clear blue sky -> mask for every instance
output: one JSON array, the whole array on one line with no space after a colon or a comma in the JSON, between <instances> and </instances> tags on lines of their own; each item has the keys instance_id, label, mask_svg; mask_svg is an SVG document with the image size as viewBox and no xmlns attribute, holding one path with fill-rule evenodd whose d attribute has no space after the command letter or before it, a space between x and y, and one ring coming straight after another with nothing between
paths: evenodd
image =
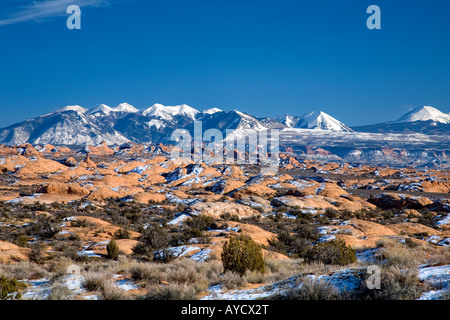
<instances>
[{"instance_id":1,"label":"clear blue sky","mask_svg":"<svg viewBox=\"0 0 450 320\"><path fill-rule=\"evenodd\" d=\"M260 116L272 116L284 113L300 115L313 110L322 110L349 125L371 124L395 119L415 107L430 105L450 113L450 1L436 0L388 0L303 1L269 0L248 1L244 0L83 0L75 1L62 0L42 1L41 5L63 3L80 4L82 11L82 30L68 30L66 26L67 13L52 14L37 21L32 17L40 8L30 7L32 1L2 0L0 7L0 127L52 111L63 106L76 104L89 108L102 103L114 106L125 101L141 109L157 102L168 105L185 103L201 110L208 108L236 109ZM368 30L366 8L373 3L381 7L382 30Z\"/></svg>"}]
</instances>

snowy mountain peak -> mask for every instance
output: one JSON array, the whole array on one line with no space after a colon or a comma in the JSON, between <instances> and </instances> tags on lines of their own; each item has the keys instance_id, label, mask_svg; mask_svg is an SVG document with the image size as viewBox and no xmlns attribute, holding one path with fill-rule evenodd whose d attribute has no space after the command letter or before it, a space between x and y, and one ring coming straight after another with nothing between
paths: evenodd
<instances>
[{"instance_id":1,"label":"snowy mountain peak","mask_svg":"<svg viewBox=\"0 0 450 320\"><path fill-rule=\"evenodd\" d=\"M204 110L203 113L206 114L213 114L219 112L220 112L224 111L218 108L209 108L211 109Z\"/></svg>"},{"instance_id":2,"label":"snowy mountain peak","mask_svg":"<svg viewBox=\"0 0 450 320\"><path fill-rule=\"evenodd\" d=\"M88 109L82 107L78 105L70 105L65 107L64 107L55 111L55 112L59 113L60 112L71 111L75 111L79 113L85 113Z\"/></svg>"},{"instance_id":3,"label":"snowy mountain peak","mask_svg":"<svg viewBox=\"0 0 450 320\"><path fill-rule=\"evenodd\" d=\"M104 114L108 115L115 110L105 104L101 104L95 108L89 109L88 114L91 115L100 114Z\"/></svg>"},{"instance_id":4,"label":"snowy mountain peak","mask_svg":"<svg viewBox=\"0 0 450 320\"><path fill-rule=\"evenodd\" d=\"M184 116L189 118L195 121L195 117L199 112L199 111L189 106L184 104L175 106L165 106L161 104L154 104L154 105L142 111L143 116L149 116L158 117L163 119L170 120L175 116Z\"/></svg>"},{"instance_id":5,"label":"snowy mountain peak","mask_svg":"<svg viewBox=\"0 0 450 320\"><path fill-rule=\"evenodd\" d=\"M295 128L300 118L297 116L293 116L288 114L284 114L284 115L279 116L275 119L279 122L285 125L290 128Z\"/></svg>"},{"instance_id":6,"label":"snowy mountain peak","mask_svg":"<svg viewBox=\"0 0 450 320\"><path fill-rule=\"evenodd\" d=\"M349 132L354 131L341 122L322 111L313 111L313 112L303 115L298 122L296 126L297 128L316 129L320 130L337 131Z\"/></svg>"},{"instance_id":7,"label":"snowy mountain peak","mask_svg":"<svg viewBox=\"0 0 450 320\"><path fill-rule=\"evenodd\" d=\"M120 103L116 108L112 109L117 112L137 113L140 110L127 103Z\"/></svg>"},{"instance_id":8,"label":"snowy mountain peak","mask_svg":"<svg viewBox=\"0 0 450 320\"><path fill-rule=\"evenodd\" d=\"M403 116L399 118L396 122L406 122L427 121L432 121L446 124L450 124L450 114L446 114L435 108L430 106L425 106L423 107L419 107L409 112Z\"/></svg>"}]
</instances>

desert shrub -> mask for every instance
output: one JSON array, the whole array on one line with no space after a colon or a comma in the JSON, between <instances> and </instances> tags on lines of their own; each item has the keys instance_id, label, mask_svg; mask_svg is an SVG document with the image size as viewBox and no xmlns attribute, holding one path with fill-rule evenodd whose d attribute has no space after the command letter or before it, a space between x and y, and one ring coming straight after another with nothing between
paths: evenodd
<instances>
[{"instance_id":1,"label":"desert shrub","mask_svg":"<svg viewBox=\"0 0 450 320\"><path fill-rule=\"evenodd\" d=\"M146 300L192 300L196 299L197 295L195 288L187 284L171 284L165 285L153 286L149 288L147 294L144 298Z\"/></svg>"},{"instance_id":2,"label":"desert shrub","mask_svg":"<svg viewBox=\"0 0 450 320\"><path fill-rule=\"evenodd\" d=\"M153 260L157 262L164 263L168 263L174 260L178 257L176 253L168 248L163 248L153 253Z\"/></svg>"},{"instance_id":3,"label":"desert shrub","mask_svg":"<svg viewBox=\"0 0 450 320\"><path fill-rule=\"evenodd\" d=\"M69 299L71 295L71 291L67 286L59 284L51 287L49 294L46 299L49 300L56 300L60 301L61 300L65 300Z\"/></svg>"},{"instance_id":4,"label":"desert shrub","mask_svg":"<svg viewBox=\"0 0 450 320\"><path fill-rule=\"evenodd\" d=\"M199 216L194 216L190 219L187 221L187 225L192 228L195 229L202 231L208 229L214 222L214 218L210 216L204 215L197 215Z\"/></svg>"},{"instance_id":5,"label":"desert shrub","mask_svg":"<svg viewBox=\"0 0 450 320\"><path fill-rule=\"evenodd\" d=\"M14 239L13 243L21 247L27 247L28 245L28 241L31 239L28 236L21 234Z\"/></svg>"},{"instance_id":6,"label":"desert shrub","mask_svg":"<svg viewBox=\"0 0 450 320\"><path fill-rule=\"evenodd\" d=\"M46 277L48 276L48 271L41 266L36 264L29 261L22 261L17 263L8 265L0 265L0 274L5 276L9 278L15 278L19 280L28 279L36 279Z\"/></svg>"},{"instance_id":7,"label":"desert shrub","mask_svg":"<svg viewBox=\"0 0 450 320\"><path fill-rule=\"evenodd\" d=\"M229 271L224 274L221 281L222 285L225 289L237 289L241 288L245 286L247 282L245 277L242 275L238 273Z\"/></svg>"},{"instance_id":8,"label":"desert shrub","mask_svg":"<svg viewBox=\"0 0 450 320\"><path fill-rule=\"evenodd\" d=\"M114 238L117 239L129 239L131 238L131 234L129 230L124 228L122 228L118 230L114 233Z\"/></svg>"},{"instance_id":9,"label":"desert shrub","mask_svg":"<svg viewBox=\"0 0 450 320\"><path fill-rule=\"evenodd\" d=\"M248 271L248 269L245 275L245 278L248 283L256 284L259 283L264 283L265 277L265 275L258 271Z\"/></svg>"},{"instance_id":10,"label":"desert shrub","mask_svg":"<svg viewBox=\"0 0 450 320\"><path fill-rule=\"evenodd\" d=\"M53 238L60 230L60 228L56 222L51 218L40 218L38 221L32 224L27 228L27 232L29 236L38 236L43 239L47 240Z\"/></svg>"},{"instance_id":11,"label":"desert shrub","mask_svg":"<svg viewBox=\"0 0 450 320\"><path fill-rule=\"evenodd\" d=\"M366 294L365 299L390 300L413 300L418 298L423 292L423 290L419 280L417 270L402 270L395 266L393 266L381 272L381 286L379 290L369 290L365 292Z\"/></svg>"},{"instance_id":12,"label":"desert shrub","mask_svg":"<svg viewBox=\"0 0 450 320\"><path fill-rule=\"evenodd\" d=\"M288 300L341 300L342 296L336 288L328 282L309 278L306 278L296 287L288 290L284 293L276 297L283 300L287 299Z\"/></svg>"},{"instance_id":13,"label":"desert shrub","mask_svg":"<svg viewBox=\"0 0 450 320\"><path fill-rule=\"evenodd\" d=\"M127 300L128 298L126 294L126 291L114 285L114 283L110 280L104 283L100 291L101 297L104 300Z\"/></svg>"},{"instance_id":14,"label":"desert shrub","mask_svg":"<svg viewBox=\"0 0 450 320\"><path fill-rule=\"evenodd\" d=\"M91 271L83 273L83 279L82 284L84 288L88 291L101 291L107 281L111 280L111 275L107 273L103 272L96 272Z\"/></svg>"},{"instance_id":15,"label":"desert shrub","mask_svg":"<svg viewBox=\"0 0 450 320\"><path fill-rule=\"evenodd\" d=\"M0 279L0 300L13 300L20 299L21 297L19 290L23 288L27 286L22 283L21 283L15 278L7 278L3 275Z\"/></svg>"},{"instance_id":16,"label":"desert shrub","mask_svg":"<svg viewBox=\"0 0 450 320\"><path fill-rule=\"evenodd\" d=\"M340 240L333 240L328 242L321 242L312 247L306 252L305 257L306 261L310 262L313 261L320 261L326 264L346 265L357 261L355 250L351 246L347 246L344 241Z\"/></svg>"},{"instance_id":17,"label":"desert shrub","mask_svg":"<svg viewBox=\"0 0 450 320\"><path fill-rule=\"evenodd\" d=\"M419 223L432 228L436 228L437 224L437 221L433 212L426 212L419 217L418 222Z\"/></svg>"},{"instance_id":18,"label":"desert shrub","mask_svg":"<svg viewBox=\"0 0 450 320\"><path fill-rule=\"evenodd\" d=\"M165 276L157 264L153 263L135 263L130 269L130 274L132 279L136 281L140 281L144 282L157 284L162 282Z\"/></svg>"},{"instance_id":19,"label":"desert shrub","mask_svg":"<svg viewBox=\"0 0 450 320\"><path fill-rule=\"evenodd\" d=\"M295 229L293 234L284 226L279 226L277 233L277 239L270 241L271 247L276 251L296 257L303 257L306 252L311 246L316 239L320 238L315 228L308 224L301 222L303 223L299 223Z\"/></svg>"},{"instance_id":20,"label":"desert shrub","mask_svg":"<svg viewBox=\"0 0 450 320\"><path fill-rule=\"evenodd\" d=\"M91 226L91 224L86 220L88 219L78 219L76 220L72 220L70 225L72 226L70 227L74 227L85 228Z\"/></svg>"},{"instance_id":21,"label":"desert shrub","mask_svg":"<svg viewBox=\"0 0 450 320\"><path fill-rule=\"evenodd\" d=\"M225 271L231 271L239 273L241 275L245 274L246 270L265 272L265 266L261 248L248 236L241 235L240 237L230 237L229 242L225 242L223 246L223 251L221 256Z\"/></svg>"},{"instance_id":22,"label":"desert shrub","mask_svg":"<svg viewBox=\"0 0 450 320\"><path fill-rule=\"evenodd\" d=\"M189 240L193 238L200 238L204 237L203 232L198 229L189 227L173 234L170 239L170 244L173 246L178 246L186 244L188 244Z\"/></svg>"},{"instance_id":23,"label":"desert shrub","mask_svg":"<svg viewBox=\"0 0 450 320\"><path fill-rule=\"evenodd\" d=\"M166 281L170 283L187 284L191 285L195 288L197 292L207 289L208 285L208 280L205 274L200 271L194 261L194 264L189 260L182 259L170 265L168 269L165 273Z\"/></svg>"},{"instance_id":24,"label":"desert shrub","mask_svg":"<svg viewBox=\"0 0 450 320\"><path fill-rule=\"evenodd\" d=\"M221 214L221 218L226 221L231 220L229 221L239 222L240 220L240 218L238 214L232 214L228 212L224 212L226 213Z\"/></svg>"},{"instance_id":25,"label":"desert shrub","mask_svg":"<svg viewBox=\"0 0 450 320\"><path fill-rule=\"evenodd\" d=\"M317 240L320 236L317 231L316 228L308 224L299 224L295 230L295 234L297 238L302 238L313 241Z\"/></svg>"},{"instance_id":26,"label":"desert shrub","mask_svg":"<svg viewBox=\"0 0 450 320\"><path fill-rule=\"evenodd\" d=\"M31 249L31 250L28 256L29 256L29 260L37 264L42 264L44 263L46 259L44 255L44 250L45 246L43 243L37 242L30 245Z\"/></svg>"},{"instance_id":27,"label":"desert shrub","mask_svg":"<svg viewBox=\"0 0 450 320\"><path fill-rule=\"evenodd\" d=\"M426 253L418 247L410 247L406 242L406 246L394 241L386 241L379 245L381 246L377 253L377 258L381 261L383 261L383 264L388 267L391 266L396 266L406 268L412 268L417 267L426 256Z\"/></svg>"},{"instance_id":28,"label":"desert shrub","mask_svg":"<svg viewBox=\"0 0 450 320\"><path fill-rule=\"evenodd\" d=\"M118 257L119 253L119 248L115 240L113 239L108 243L107 248L107 257L110 259L114 259L115 261Z\"/></svg>"},{"instance_id":29,"label":"desert shrub","mask_svg":"<svg viewBox=\"0 0 450 320\"><path fill-rule=\"evenodd\" d=\"M152 224L145 230L139 239L139 243L133 248L134 253L152 259L154 258L154 252L163 249L167 247L170 241L168 234L166 230L156 225Z\"/></svg>"}]
</instances>

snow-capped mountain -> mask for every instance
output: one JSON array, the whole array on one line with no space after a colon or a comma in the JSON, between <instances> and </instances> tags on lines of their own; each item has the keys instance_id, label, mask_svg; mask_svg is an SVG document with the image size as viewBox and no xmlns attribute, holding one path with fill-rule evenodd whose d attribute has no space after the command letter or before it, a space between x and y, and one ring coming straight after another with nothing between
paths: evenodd
<instances>
[{"instance_id":1,"label":"snow-capped mountain","mask_svg":"<svg viewBox=\"0 0 450 320\"><path fill-rule=\"evenodd\" d=\"M450 115L430 106L425 106L423 107L419 107L407 113L395 121L391 121L372 125L353 127L355 131L363 132L384 133L421 133L429 135L450 135Z\"/></svg>"},{"instance_id":2,"label":"snow-capped mountain","mask_svg":"<svg viewBox=\"0 0 450 320\"><path fill-rule=\"evenodd\" d=\"M120 144L125 142L174 144L172 133L177 129L186 129L193 135L195 121L201 121L202 133L209 129L217 129L221 131L224 138L232 131L237 138L253 131L262 131L270 129L280 129L280 142L289 147L312 145L327 149L338 155L348 151L351 155L356 144L360 151L369 146L374 150L373 155L378 154L378 149L388 145L385 139L390 140L389 147L418 146L418 155L423 148L432 148L446 151L450 133L450 123L444 123L447 114L426 108L421 108L399 119L403 121L421 119L413 122L393 122L351 129L347 126L324 112L313 112L300 116L284 115L276 118L258 117L236 110L224 111L217 108L208 109L202 112L187 105L167 106L156 104L146 109L140 110L126 103L123 103L114 108L103 104L91 109L86 109L77 105L67 106L48 114L21 122L0 130L0 143L9 144L19 144L27 142L34 144L73 145L96 145L104 141L109 145ZM434 134L440 136L431 136L426 134ZM370 154L367 159L374 158Z\"/></svg>"},{"instance_id":3,"label":"snow-capped mountain","mask_svg":"<svg viewBox=\"0 0 450 320\"><path fill-rule=\"evenodd\" d=\"M431 121L439 123L448 124L450 123L450 114L446 114L435 108L430 106L423 106L425 107L420 107L413 110L409 112L403 116L399 118L396 122L406 122L427 121Z\"/></svg>"},{"instance_id":4,"label":"snow-capped mountain","mask_svg":"<svg viewBox=\"0 0 450 320\"><path fill-rule=\"evenodd\" d=\"M308 113L301 116L295 116L286 114L276 117L276 120L280 123L284 124L288 128L300 128L318 130L349 132L354 131L341 122L329 115L322 111L315 111Z\"/></svg>"},{"instance_id":5,"label":"snow-capped mountain","mask_svg":"<svg viewBox=\"0 0 450 320\"><path fill-rule=\"evenodd\" d=\"M78 112L83 114L84 113L89 110L78 105L72 105L74 106L69 105L69 106L64 107L55 111L56 112L74 111Z\"/></svg>"},{"instance_id":6,"label":"snow-capped mountain","mask_svg":"<svg viewBox=\"0 0 450 320\"><path fill-rule=\"evenodd\" d=\"M87 114L92 115L99 115L103 114L108 115L112 112L114 112L114 109L104 104L100 104L100 105L87 111Z\"/></svg>"},{"instance_id":7,"label":"snow-capped mountain","mask_svg":"<svg viewBox=\"0 0 450 320\"><path fill-rule=\"evenodd\" d=\"M189 106L184 104L175 106L165 106L161 104L155 104L148 108L147 108L142 111L142 115L147 116L159 118L167 120L172 120L174 117L179 116L187 117L193 120L195 120L196 115L201 112Z\"/></svg>"},{"instance_id":8,"label":"snow-capped mountain","mask_svg":"<svg viewBox=\"0 0 450 320\"><path fill-rule=\"evenodd\" d=\"M134 113L139 112L139 109L138 109L131 105L127 103L122 103L113 109L113 111L118 112Z\"/></svg>"},{"instance_id":9,"label":"snow-capped mountain","mask_svg":"<svg viewBox=\"0 0 450 320\"><path fill-rule=\"evenodd\" d=\"M284 125L289 128L299 128L332 131L349 132L354 131L341 122L322 111L315 111L302 115L301 117L289 115L287 114L277 117L277 120Z\"/></svg>"},{"instance_id":10,"label":"snow-capped mountain","mask_svg":"<svg viewBox=\"0 0 450 320\"><path fill-rule=\"evenodd\" d=\"M101 118L81 112L82 110L78 108L72 109L70 108L65 111L59 111L32 119L24 121L0 130L0 139L1 143L13 145L25 143L38 144L69 145L97 145L104 141L108 144L115 144L130 141L111 126L108 122L104 122Z\"/></svg>"}]
</instances>

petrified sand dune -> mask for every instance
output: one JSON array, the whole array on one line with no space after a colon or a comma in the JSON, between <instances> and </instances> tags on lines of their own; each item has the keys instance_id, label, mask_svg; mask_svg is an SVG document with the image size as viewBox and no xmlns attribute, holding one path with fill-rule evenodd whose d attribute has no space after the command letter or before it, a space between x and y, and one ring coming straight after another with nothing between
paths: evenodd
<instances>
[{"instance_id":1,"label":"petrified sand dune","mask_svg":"<svg viewBox=\"0 0 450 320\"><path fill-rule=\"evenodd\" d=\"M384 193L368 201L383 209L398 208L416 209L420 209L424 207L433 203L430 199L422 196L413 196L405 194Z\"/></svg>"},{"instance_id":2,"label":"petrified sand dune","mask_svg":"<svg viewBox=\"0 0 450 320\"><path fill-rule=\"evenodd\" d=\"M224 214L236 215L242 218L255 216L259 216L260 214L259 212L247 206L235 203L221 202L199 202L194 204L189 208L193 211L195 211L201 214L208 215L216 218L220 218Z\"/></svg>"},{"instance_id":3,"label":"petrified sand dune","mask_svg":"<svg viewBox=\"0 0 450 320\"><path fill-rule=\"evenodd\" d=\"M136 202L145 203L160 203L165 201L166 200L166 196L165 195L161 193L151 192L141 192L134 195L133 198Z\"/></svg>"},{"instance_id":4,"label":"petrified sand dune","mask_svg":"<svg viewBox=\"0 0 450 320\"><path fill-rule=\"evenodd\" d=\"M23 248L9 242L3 241L0 240L0 263L7 264L22 261L28 260L28 256L32 250L27 248Z\"/></svg>"},{"instance_id":5,"label":"petrified sand dune","mask_svg":"<svg viewBox=\"0 0 450 320\"><path fill-rule=\"evenodd\" d=\"M37 192L39 193L52 194L69 194L84 195L88 195L90 192L86 189L80 186L79 184L75 183L68 184L60 183L47 183L49 184L42 185L38 188Z\"/></svg>"}]
</instances>

